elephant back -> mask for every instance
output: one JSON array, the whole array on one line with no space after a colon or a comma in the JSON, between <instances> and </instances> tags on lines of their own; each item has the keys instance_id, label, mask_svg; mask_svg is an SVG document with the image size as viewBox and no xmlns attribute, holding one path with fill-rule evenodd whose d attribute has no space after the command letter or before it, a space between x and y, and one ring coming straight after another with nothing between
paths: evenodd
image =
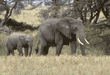
<instances>
[{"instance_id":1,"label":"elephant back","mask_svg":"<svg viewBox=\"0 0 110 75\"><path fill-rule=\"evenodd\" d=\"M50 18L48 19L44 21L43 21L41 25L53 25L51 26L56 25L56 22L57 24L60 19L56 18Z\"/></svg>"}]
</instances>

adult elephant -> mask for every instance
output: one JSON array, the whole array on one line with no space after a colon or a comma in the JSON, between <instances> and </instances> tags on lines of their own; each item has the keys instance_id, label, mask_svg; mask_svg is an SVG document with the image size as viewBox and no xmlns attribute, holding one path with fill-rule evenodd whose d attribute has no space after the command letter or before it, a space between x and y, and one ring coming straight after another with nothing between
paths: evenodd
<instances>
[{"instance_id":1,"label":"adult elephant","mask_svg":"<svg viewBox=\"0 0 110 75\"><path fill-rule=\"evenodd\" d=\"M84 26L82 20L80 18L76 19L67 17L59 19L55 18L51 18L44 21L43 21L38 30L38 33L39 41L35 50L37 54L38 52L38 44L41 43L40 55L46 55L48 54L48 50L50 46L56 46L56 55L58 55L59 56L61 52L61 50L63 45L69 45L70 43L71 50L71 54L75 54L76 52L77 44L76 40L77 42L77 39L80 44L80 46L82 54L83 55L85 56L86 55L85 52L85 45L84 47L85 41L89 44L85 38L84 35Z\"/></svg>"},{"instance_id":2,"label":"adult elephant","mask_svg":"<svg viewBox=\"0 0 110 75\"><path fill-rule=\"evenodd\" d=\"M16 50L17 49L19 53L19 55L22 55L23 57L22 47L24 47L25 52L25 56L28 56L28 51L29 47L30 49L29 57L31 55L32 51L33 41L30 35L22 34L16 33L12 33L14 34L11 34L8 38L6 42L7 52L7 56L10 55L10 52L13 56L14 54L14 50Z\"/></svg>"}]
</instances>

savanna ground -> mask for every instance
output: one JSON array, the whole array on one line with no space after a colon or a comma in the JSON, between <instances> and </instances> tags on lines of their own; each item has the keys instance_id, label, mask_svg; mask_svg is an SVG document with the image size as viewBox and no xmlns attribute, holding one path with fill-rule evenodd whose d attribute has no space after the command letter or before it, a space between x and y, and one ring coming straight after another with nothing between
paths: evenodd
<instances>
[{"instance_id":1,"label":"savanna ground","mask_svg":"<svg viewBox=\"0 0 110 75\"><path fill-rule=\"evenodd\" d=\"M23 32L18 32L21 33L30 34L32 36L33 40L33 45L34 43L33 49L32 56L28 57L22 56L24 57L18 56L18 52L19 51L15 50L15 56L10 55L10 56L7 57L6 55L7 51L6 49L5 42L9 35L1 34L0 35L1 39L0 40L0 75L110 75L110 57L105 55L104 54L103 50L98 50L100 49L94 48L95 47L90 48L91 43L90 41L90 45L86 45L86 52L87 56L86 57L82 56L79 46L79 43L78 45L77 52L76 56L71 55L70 48L69 46L64 46L62 50L62 52L60 56L56 56L55 53L55 47L51 47L49 50L49 54L46 56L39 56L39 54L36 55L34 50L36 46L38 40L37 35L37 30L34 31L26 30ZM37 8L33 10L22 10L22 11L21 15L17 16L14 15L14 14L10 17L20 22L27 22L25 23L30 24L36 27L41 24L39 22L43 20L37 17L39 15L38 13L40 9L41 8ZM2 18L4 17L0 15L1 19ZM86 33L88 31L85 31L85 35ZM88 36L86 35L86 37L90 37ZM86 30L88 30L87 27ZM101 17L100 19L102 19ZM14 31L13 33L15 33ZM94 41L94 38L93 39Z\"/></svg>"}]
</instances>

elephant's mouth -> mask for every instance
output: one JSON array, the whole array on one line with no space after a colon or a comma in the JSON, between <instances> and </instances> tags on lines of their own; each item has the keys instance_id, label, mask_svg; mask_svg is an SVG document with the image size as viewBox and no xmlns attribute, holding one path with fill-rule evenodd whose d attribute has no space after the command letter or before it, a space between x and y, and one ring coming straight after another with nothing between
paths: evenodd
<instances>
[{"instance_id":1,"label":"elephant's mouth","mask_svg":"<svg viewBox=\"0 0 110 75\"><path fill-rule=\"evenodd\" d=\"M77 38L78 42L82 45L83 45L85 44L81 42L79 38ZM85 39L84 39L87 44L89 44L89 42Z\"/></svg>"}]
</instances>

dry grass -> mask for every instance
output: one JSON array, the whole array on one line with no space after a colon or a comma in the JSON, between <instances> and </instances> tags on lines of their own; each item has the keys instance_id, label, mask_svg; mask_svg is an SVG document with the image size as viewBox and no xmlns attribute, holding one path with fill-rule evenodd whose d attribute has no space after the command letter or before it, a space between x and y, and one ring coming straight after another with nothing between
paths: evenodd
<instances>
[{"instance_id":1,"label":"dry grass","mask_svg":"<svg viewBox=\"0 0 110 75\"><path fill-rule=\"evenodd\" d=\"M74 57L76 56L66 55L62 55L58 57L56 56L40 56L32 55L31 57L27 57L13 56L15 57L11 56L7 57L5 56L1 56L0 59L1 59L0 62L1 71L0 69L0 75L109 75L110 73L109 68L110 70L110 63L109 65L110 61L110 57L106 56L99 56L101 57L93 56L89 56L85 57L78 55L80 56Z\"/></svg>"},{"instance_id":2,"label":"dry grass","mask_svg":"<svg viewBox=\"0 0 110 75\"><path fill-rule=\"evenodd\" d=\"M93 48L91 49L90 50L88 46L86 46L86 52L87 56L85 57L82 56L78 45L77 56L70 55L70 48L68 46L64 46L62 52L62 53L59 57L55 55L55 46L54 48L52 47L50 48L49 53L47 56L39 56L38 54L36 55L34 51L37 41L38 41L37 36L37 30L32 32L29 30L25 30L27 31L21 32L18 33L23 33L30 34L33 38L34 42L33 53L31 57L27 57L23 56L24 57L18 56L18 51L16 50L15 52L15 56L8 56L7 58L6 53L7 53L6 50L5 42L9 35L0 34L0 38L1 36L2 38L0 41L0 45L1 49L0 54L0 66L1 70L0 71L0 75L110 75L110 70L109 72L110 66L110 58L109 56L105 56L103 55L103 51L100 51ZM39 19L40 20L43 20L37 17L39 15L38 13L40 9L38 8L31 11L32 10L23 10L21 15L17 16L13 15L10 17L13 18L20 22L25 22L34 26L38 26L40 23Z\"/></svg>"}]
</instances>

